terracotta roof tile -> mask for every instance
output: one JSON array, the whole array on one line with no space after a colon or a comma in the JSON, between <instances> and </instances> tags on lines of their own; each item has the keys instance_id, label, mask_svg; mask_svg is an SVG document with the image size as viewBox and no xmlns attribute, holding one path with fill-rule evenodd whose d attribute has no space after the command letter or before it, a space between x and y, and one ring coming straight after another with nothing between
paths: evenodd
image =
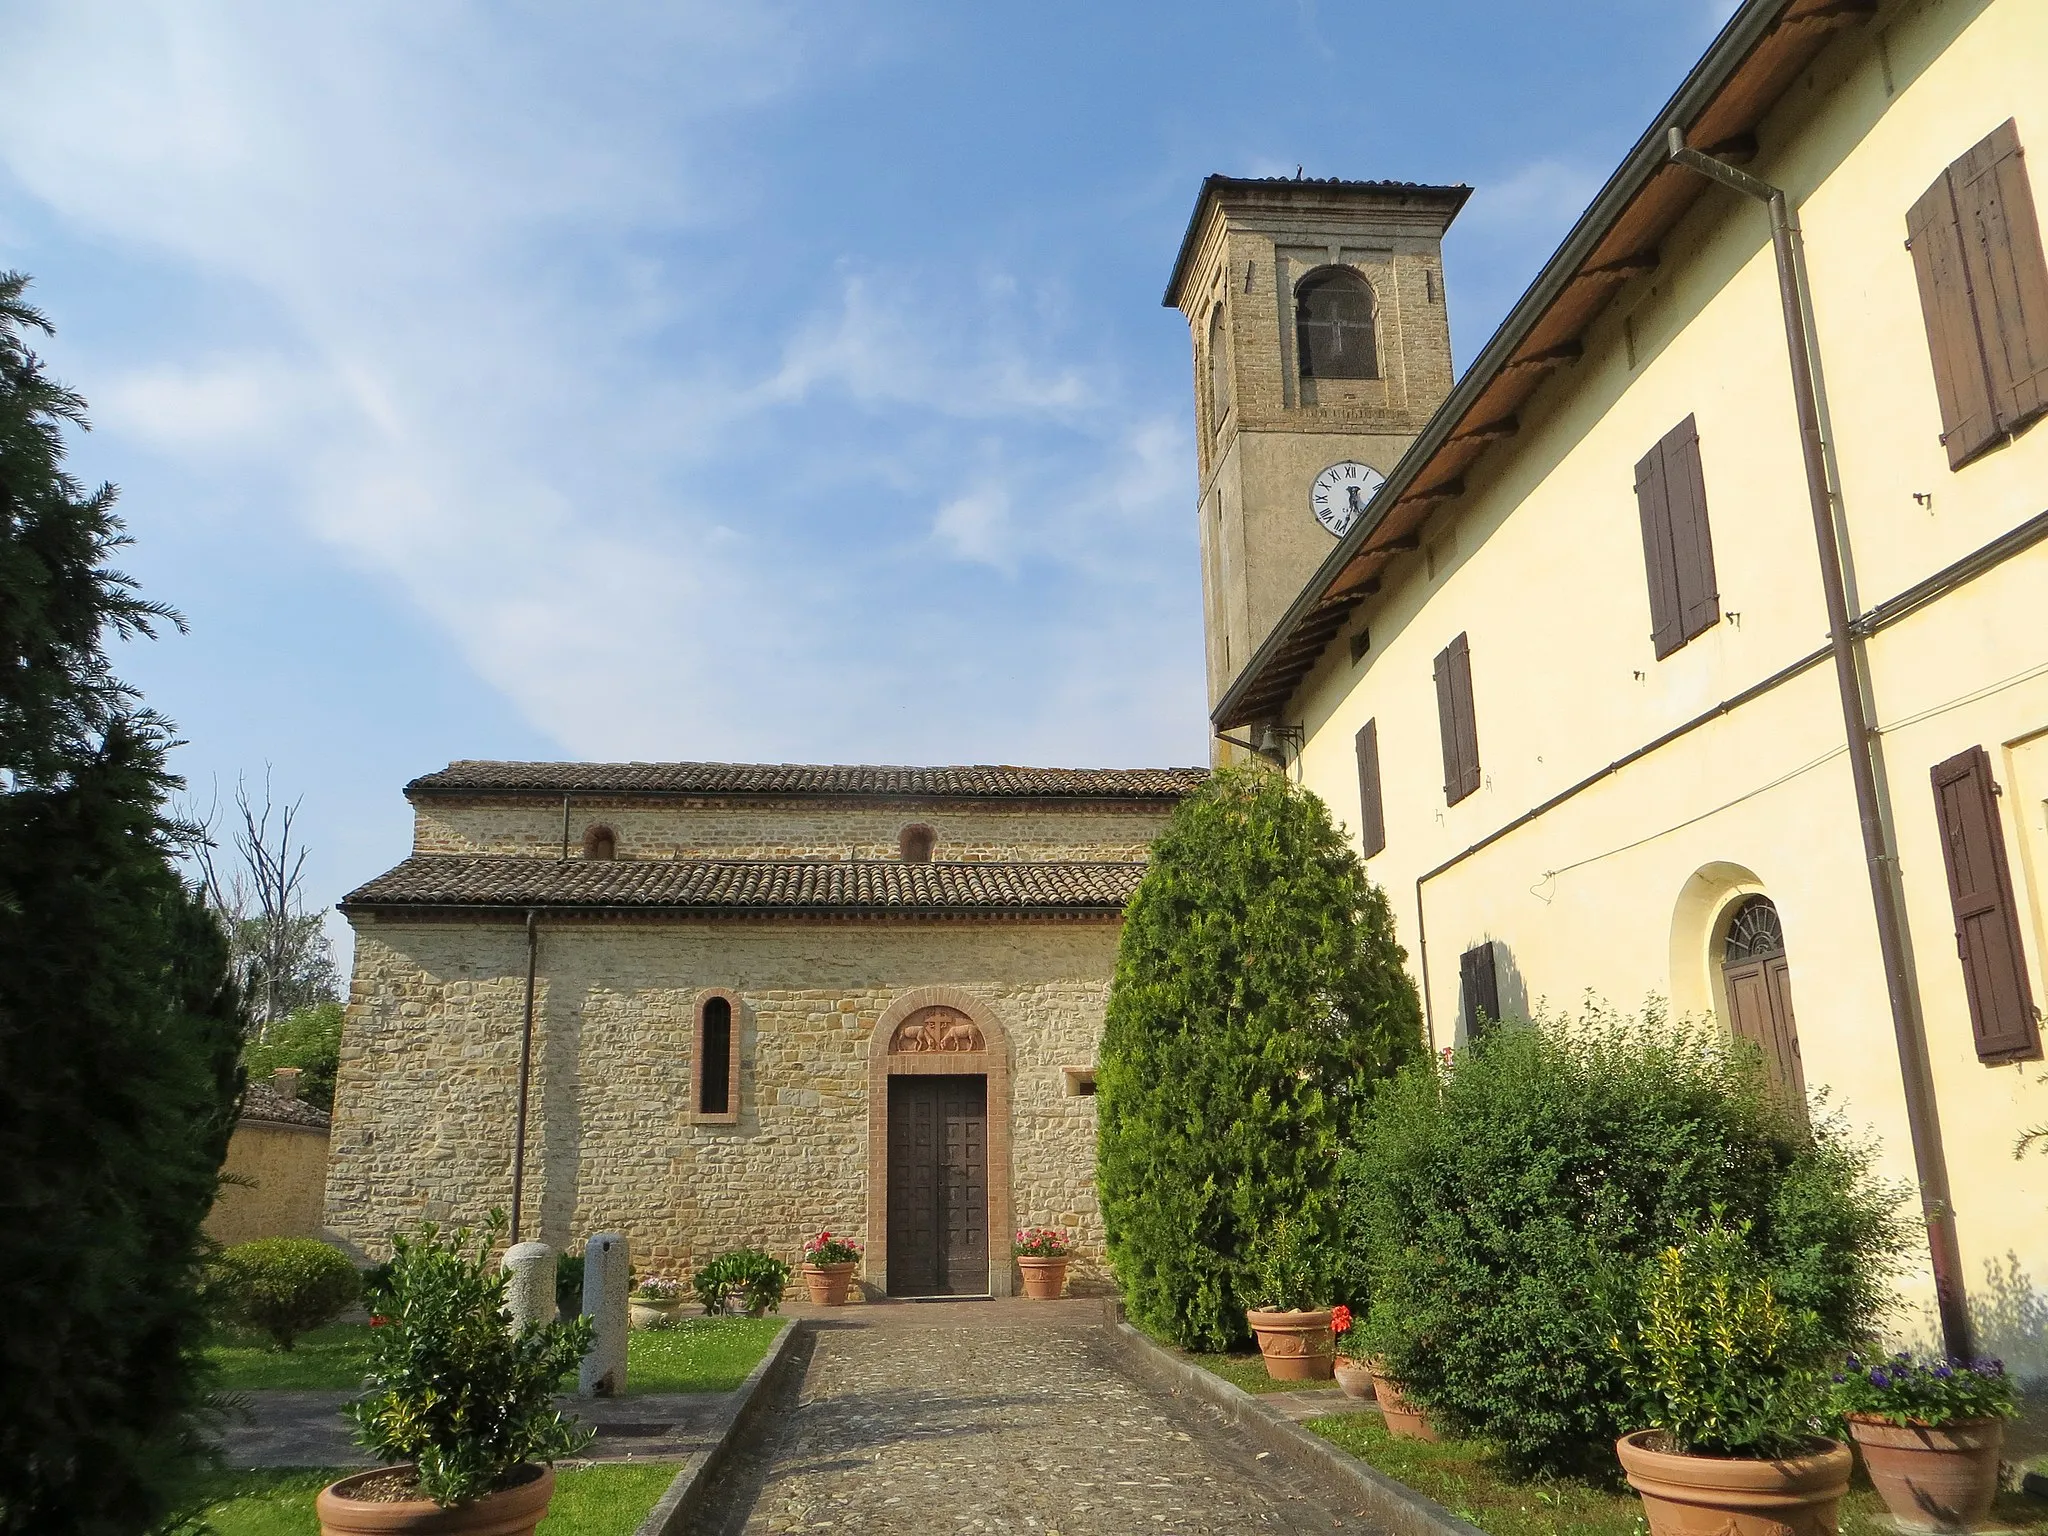
<instances>
[{"instance_id":1,"label":"terracotta roof tile","mask_svg":"<svg viewBox=\"0 0 2048 1536\"><path fill-rule=\"evenodd\" d=\"M872 796L935 798L1065 798L1177 800L1196 789L1209 775L1203 768L1119 769L1073 769L983 765L938 766L745 764L703 762L558 763L461 760L406 785L407 794L518 792L523 793L658 793L715 795Z\"/></svg>"},{"instance_id":2,"label":"terracotta roof tile","mask_svg":"<svg viewBox=\"0 0 2048 1536\"><path fill-rule=\"evenodd\" d=\"M253 1080L246 1085L239 1118L246 1121L304 1126L324 1130L330 1128L330 1117L314 1105L282 1094L265 1081Z\"/></svg>"},{"instance_id":3,"label":"terracotta roof tile","mask_svg":"<svg viewBox=\"0 0 2048 1536\"><path fill-rule=\"evenodd\" d=\"M1117 913L1128 903L1145 871L1143 863L1056 861L904 864L892 862L662 859L571 860L497 855L416 855L346 896L342 910L536 906L739 915L754 913L1001 915Z\"/></svg>"}]
</instances>

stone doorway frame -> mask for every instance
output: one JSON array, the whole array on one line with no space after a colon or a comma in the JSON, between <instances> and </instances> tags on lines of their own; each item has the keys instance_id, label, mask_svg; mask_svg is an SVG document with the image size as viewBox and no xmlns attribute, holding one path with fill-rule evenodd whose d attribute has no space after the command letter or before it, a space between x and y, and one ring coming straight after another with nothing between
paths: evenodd
<instances>
[{"instance_id":1,"label":"stone doorway frame","mask_svg":"<svg viewBox=\"0 0 2048 1536\"><path fill-rule=\"evenodd\" d=\"M988 1211L990 1295L1003 1298L1015 1294L1013 1255L1008 1251L1012 1234L1011 1054L1008 1033L984 1002L955 986L927 986L904 992L881 1015L869 1041L869 1149L867 1175L867 1223L866 1274L869 1285L887 1292L889 1078L894 1075L984 1076L986 1081ZM983 1049L972 1051L891 1052L899 1028L916 1013L932 1007L951 1008L967 1016L981 1032Z\"/></svg>"}]
</instances>

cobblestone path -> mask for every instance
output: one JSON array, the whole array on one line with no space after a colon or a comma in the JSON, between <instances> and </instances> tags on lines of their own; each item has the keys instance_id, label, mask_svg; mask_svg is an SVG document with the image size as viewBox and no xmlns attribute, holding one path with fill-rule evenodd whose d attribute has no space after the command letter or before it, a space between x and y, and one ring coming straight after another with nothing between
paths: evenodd
<instances>
[{"instance_id":1,"label":"cobblestone path","mask_svg":"<svg viewBox=\"0 0 2048 1536\"><path fill-rule=\"evenodd\" d=\"M1207 1536L1251 1532L1371 1532L1381 1530L1227 1430L1216 1417L1126 1375L1111 1361L1107 1332L1092 1307L982 1303L862 1308L869 1317L820 1320L798 1383L794 1370L764 1419L761 1437L730 1460L692 1536L767 1536L771 1533L830 1532L882 1536L1018 1533L1022 1536Z\"/></svg>"}]
</instances>

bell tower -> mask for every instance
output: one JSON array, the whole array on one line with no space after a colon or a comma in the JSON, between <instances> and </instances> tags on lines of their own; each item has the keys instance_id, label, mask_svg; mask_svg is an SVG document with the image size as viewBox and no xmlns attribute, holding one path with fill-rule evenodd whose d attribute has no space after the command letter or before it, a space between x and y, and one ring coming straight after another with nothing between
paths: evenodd
<instances>
[{"instance_id":1,"label":"bell tower","mask_svg":"<svg viewBox=\"0 0 2048 1536\"><path fill-rule=\"evenodd\" d=\"M1453 385L1440 241L1471 189L1390 182L1212 177L1204 180L1163 301L1187 317L1193 344L1200 495L1199 508L1209 703L1214 706Z\"/></svg>"}]
</instances>

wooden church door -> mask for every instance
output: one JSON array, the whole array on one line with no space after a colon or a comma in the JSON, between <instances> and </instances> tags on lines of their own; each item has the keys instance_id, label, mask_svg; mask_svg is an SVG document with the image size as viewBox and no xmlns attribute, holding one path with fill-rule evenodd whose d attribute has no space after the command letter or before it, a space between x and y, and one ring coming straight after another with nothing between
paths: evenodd
<instances>
[{"instance_id":1,"label":"wooden church door","mask_svg":"<svg viewBox=\"0 0 2048 1536\"><path fill-rule=\"evenodd\" d=\"M988 1212L987 1077L901 1074L889 1078L887 1288L891 1295L987 1294L990 1286Z\"/></svg>"}]
</instances>

